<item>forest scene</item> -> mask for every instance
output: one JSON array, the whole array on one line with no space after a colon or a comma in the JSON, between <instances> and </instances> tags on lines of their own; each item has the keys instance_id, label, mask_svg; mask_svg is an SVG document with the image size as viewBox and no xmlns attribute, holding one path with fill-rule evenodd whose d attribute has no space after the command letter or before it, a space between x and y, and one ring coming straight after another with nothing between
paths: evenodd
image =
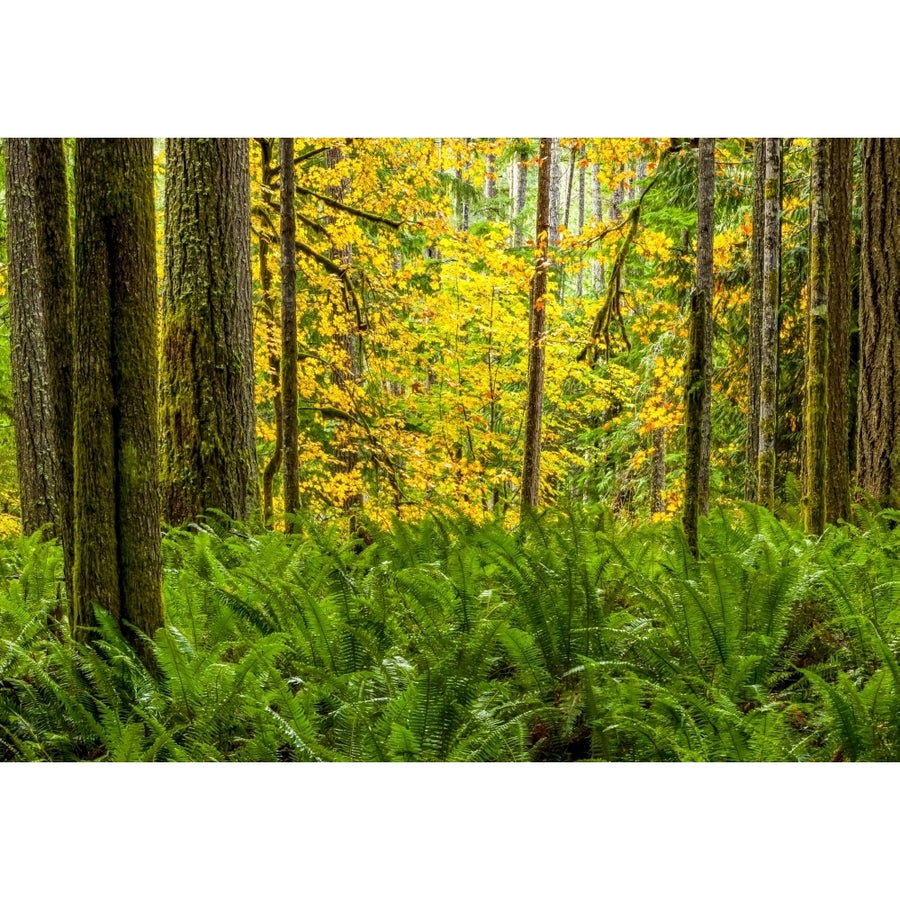
<instances>
[{"instance_id":1,"label":"forest scene","mask_svg":"<svg viewBox=\"0 0 900 900\"><path fill-rule=\"evenodd\" d=\"M900 139L890 138L4 138L0 152L0 761L611 761L896 761L900 751Z\"/></svg>"}]
</instances>

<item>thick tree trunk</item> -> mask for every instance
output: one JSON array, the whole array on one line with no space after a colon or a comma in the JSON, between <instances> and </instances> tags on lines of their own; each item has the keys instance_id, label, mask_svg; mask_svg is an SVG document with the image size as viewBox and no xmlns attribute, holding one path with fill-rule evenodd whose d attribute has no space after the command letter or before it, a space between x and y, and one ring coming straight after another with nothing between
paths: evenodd
<instances>
[{"instance_id":1,"label":"thick tree trunk","mask_svg":"<svg viewBox=\"0 0 900 900\"><path fill-rule=\"evenodd\" d=\"M864 139L862 183L862 234L860 280L860 349L857 469L858 486L882 505L900 508L900 139Z\"/></svg>"},{"instance_id":2,"label":"thick tree trunk","mask_svg":"<svg viewBox=\"0 0 900 900\"><path fill-rule=\"evenodd\" d=\"M777 355L780 295L781 213L781 185L782 139L769 137L766 142L764 201L763 294L762 322L759 443L758 462L758 502L770 509L774 509L775 449L778 364Z\"/></svg>"},{"instance_id":3,"label":"thick tree trunk","mask_svg":"<svg viewBox=\"0 0 900 900\"><path fill-rule=\"evenodd\" d=\"M93 623L93 605L150 636L162 625L160 501L158 476L157 337L157 310L153 184L153 148L151 139L78 140L76 146L75 445L75 545L73 626L79 635ZM129 634L144 662L153 663L148 647Z\"/></svg>"},{"instance_id":4,"label":"thick tree trunk","mask_svg":"<svg viewBox=\"0 0 900 900\"><path fill-rule=\"evenodd\" d=\"M162 393L164 513L168 522L178 524L200 518L208 509L218 509L234 519L245 519L257 501L250 250L248 141L244 139L166 139L166 193L165 276L163 302L163 364Z\"/></svg>"},{"instance_id":5,"label":"thick tree trunk","mask_svg":"<svg viewBox=\"0 0 900 900\"><path fill-rule=\"evenodd\" d=\"M853 161L853 139L829 139L828 144L828 171L829 183L827 200L829 241L827 304L828 310L828 344L827 404L828 410L826 464L825 518L830 524L850 516L849 408L850 403L848 380L850 357L850 334L852 299L851 281Z\"/></svg>"},{"instance_id":6,"label":"thick tree trunk","mask_svg":"<svg viewBox=\"0 0 900 900\"><path fill-rule=\"evenodd\" d=\"M7 139L6 144L6 190L9 262L10 314L10 355L13 395L13 411L22 526L27 535L44 526L56 526L59 521L56 496L59 481L52 399L50 391L36 228L35 190L32 167L32 150L27 139Z\"/></svg>"},{"instance_id":7,"label":"thick tree trunk","mask_svg":"<svg viewBox=\"0 0 900 900\"><path fill-rule=\"evenodd\" d=\"M703 295L706 306L704 338L704 389L702 397L702 412L700 458L698 481L700 515L707 515L709 508L712 374L713 366L713 298L714 291L713 258L715 184L715 140L703 138L699 141L697 271L697 288Z\"/></svg>"},{"instance_id":8,"label":"thick tree trunk","mask_svg":"<svg viewBox=\"0 0 900 900\"><path fill-rule=\"evenodd\" d=\"M69 204L65 150L62 139L32 139L30 143L35 200L38 276L44 316L44 332L48 363L47 374L51 401L58 483L55 490L58 515L58 529L64 552L64 578L70 603L73 595L74 537L73 511L74 497L74 460L73 456L74 410L72 387L74 372L74 261L70 230Z\"/></svg>"},{"instance_id":9,"label":"thick tree trunk","mask_svg":"<svg viewBox=\"0 0 900 900\"><path fill-rule=\"evenodd\" d=\"M542 137L539 150L538 199L536 225L536 260L530 295L529 344L526 409L521 504L523 516L529 509L538 506L540 479L540 448L544 377L544 350L546 314L547 276L549 265L550 198L552 175L552 152L551 139Z\"/></svg>"},{"instance_id":10,"label":"thick tree trunk","mask_svg":"<svg viewBox=\"0 0 900 900\"><path fill-rule=\"evenodd\" d=\"M756 138L754 144L752 226L751 249L751 274L748 347L748 411L747 415L745 499L751 502L758 502L758 468L761 366L763 288L764 204L765 158L765 138Z\"/></svg>"},{"instance_id":11,"label":"thick tree trunk","mask_svg":"<svg viewBox=\"0 0 900 900\"><path fill-rule=\"evenodd\" d=\"M697 529L699 515L705 515L708 511L711 369L713 272L712 265L715 172L714 163L715 143L713 139L701 139L699 148L697 265L696 286L691 298L687 364L685 370L685 417L686 439L685 462L685 493L683 519L685 534L692 552L696 555L698 551Z\"/></svg>"},{"instance_id":12,"label":"thick tree trunk","mask_svg":"<svg viewBox=\"0 0 900 900\"><path fill-rule=\"evenodd\" d=\"M804 526L808 533L821 534L825 523L825 497L827 412L828 308L828 276L830 247L827 208L828 175L827 170L828 140L814 139L810 186L809 278L806 350L804 434L806 464L805 469L806 475L802 503Z\"/></svg>"},{"instance_id":13,"label":"thick tree trunk","mask_svg":"<svg viewBox=\"0 0 900 900\"><path fill-rule=\"evenodd\" d=\"M281 205L281 267L282 387L284 503L286 517L294 516L299 508L298 449L297 321L296 312L296 239L295 184L293 153L293 138L281 138L279 142ZM288 517L287 532L294 532L293 522Z\"/></svg>"}]
</instances>

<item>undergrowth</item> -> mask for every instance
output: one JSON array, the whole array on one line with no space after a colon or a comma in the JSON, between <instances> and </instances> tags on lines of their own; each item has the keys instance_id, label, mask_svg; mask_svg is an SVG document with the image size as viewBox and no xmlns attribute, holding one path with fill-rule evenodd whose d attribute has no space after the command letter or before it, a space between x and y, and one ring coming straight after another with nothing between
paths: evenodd
<instances>
[{"instance_id":1,"label":"undergrowth","mask_svg":"<svg viewBox=\"0 0 900 900\"><path fill-rule=\"evenodd\" d=\"M311 521L297 534L251 533L220 523L169 532L164 541L166 627L151 638L157 669L150 673L112 622L101 615L91 644L72 641L65 616L59 547L36 537L0 541L0 758L8 760L824 760L894 760L900 755L900 535L891 512L868 518L860 529L843 524L814 539L750 505L716 511L701 523L699 562L690 554L677 523L623 528L604 510L551 509L508 534L500 526L433 514L417 525L398 523L360 549Z\"/></svg>"}]
</instances>

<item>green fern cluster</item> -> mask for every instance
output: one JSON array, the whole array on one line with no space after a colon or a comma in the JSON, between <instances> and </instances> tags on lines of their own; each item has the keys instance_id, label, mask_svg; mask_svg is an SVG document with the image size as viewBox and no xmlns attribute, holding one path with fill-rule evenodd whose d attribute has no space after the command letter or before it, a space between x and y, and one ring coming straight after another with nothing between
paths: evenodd
<instances>
[{"instance_id":1,"label":"green fern cluster","mask_svg":"<svg viewBox=\"0 0 900 900\"><path fill-rule=\"evenodd\" d=\"M621 529L607 510L559 507L531 517L513 532L453 515L431 515L418 525L397 523L362 550L312 522L298 534L240 533L226 522L169 532L164 544L167 626L151 638L157 669L148 671L110 620L100 615L92 643L72 641L64 613L59 548L36 537L0 542L0 758L40 760L749 760L896 759L900 753L900 536L891 513L870 516L859 529L842 525L813 540L756 506L716 510L701 526L699 561L692 556L676 523Z\"/></svg>"}]
</instances>

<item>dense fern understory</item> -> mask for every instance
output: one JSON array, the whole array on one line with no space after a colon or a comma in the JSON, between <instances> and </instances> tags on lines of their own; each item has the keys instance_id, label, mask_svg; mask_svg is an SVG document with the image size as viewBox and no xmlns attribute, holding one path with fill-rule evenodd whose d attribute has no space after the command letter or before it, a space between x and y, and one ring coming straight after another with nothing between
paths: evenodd
<instances>
[{"instance_id":1,"label":"dense fern understory","mask_svg":"<svg viewBox=\"0 0 900 900\"><path fill-rule=\"evenodd\" d=\"M900 535L893 512L867 518L861 528L843 525L813 540L754 506L717 510L700 526L701 561L692 559L677 523L620 529L605 510L552 509L511 533L461 518L430 516L417 526L398 524L361 550L308 522L300 534L252 533L224 524L169 532L164 545L167 625L153 640L158 672L149 673L112 623L101 618L96 639L89 647L72 641L62 608L59 546L36 537L0 543L0 758L10 760L889 760L900 757Z\"/></svg>"}]
</instances>

